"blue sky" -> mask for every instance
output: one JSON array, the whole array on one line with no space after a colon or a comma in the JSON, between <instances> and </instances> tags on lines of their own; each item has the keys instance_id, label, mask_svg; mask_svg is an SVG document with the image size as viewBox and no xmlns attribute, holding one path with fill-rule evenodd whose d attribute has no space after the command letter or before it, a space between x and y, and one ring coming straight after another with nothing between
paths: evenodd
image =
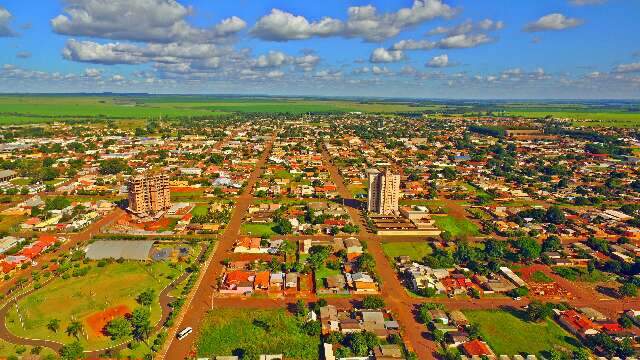
<instances>
[{"instance_id":1,"label":"blue sky","mask_svg":"<svg viewBox=\"0 0 640 360\"><path fill-rule=\"evenodd\" d=\"M325 0L321 1L188 0L24 0L0 2L0 92L65 92L96 91L171 93L234 93L288 95L366 96L433 98L640 98L640 24L636 18L640 11L640 0L424 0L366 1Z\"/></svg>"}]
</instances>

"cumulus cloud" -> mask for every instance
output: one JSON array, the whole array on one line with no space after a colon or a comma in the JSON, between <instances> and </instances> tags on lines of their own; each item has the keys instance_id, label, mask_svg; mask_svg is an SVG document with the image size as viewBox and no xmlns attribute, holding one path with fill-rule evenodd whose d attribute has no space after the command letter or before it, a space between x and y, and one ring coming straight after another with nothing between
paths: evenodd
<instances>
[{"instance_id":1,"label":"cumulus cloud","mask_svg":"<svg viewBox=\"0 0 640 360\"><path fill-rule=\"evenodd\" d=\"M493 41L490 37L484 34L462 34L458 35L454 35L443 39L438 42L437 47L443 49L470 48Z\"/></svg>"},{"instance_id":2,"label":"cumulus cloud","mask_svg":"<svg viewBox=\"0 0 640 360\"><path fill-rule=\"evenodd\" d=\"M456 35L452 35L435 42L427 40L402 40L392 45L391 49L400 51L403 50L420 50L443 49L454 49L471 48L494 41L493 39L485 34L460 34Z\"/></svg>"},{"instance_id":3,"label":"cumulus cloud","mask_svg":"<svg viewBox=\"0 0 640 360\"><path fill-rule=\"evenodd\" d=\"M567 29L579 26L583 24L583 20L575 18L569 18L562 14L558 13L553 13L544 16L533 22L525 26L523 30L527 32L554 31L558 31Z\"/></svg>"},{"instance_id":4,"label":"cumulus cloud","mask_svg":"<svg viewBox=\"0 0 640 360\"><path fill-rule=\"evenodd\" d=\"M16 34L10 27L10 23L12 18L12 14L5 8L1 6L0 7L0 37L6 37L15 36Z\"/></svg>"},{"instance_id":5,"label":"cumulus cloud","mask_svg":"<svg viewBox=\"0 0 640 360\"><path fill-rule=\"evenodd\" d=\"M348 37L359 37L367 41L378 42L395 36L405 29L438 17L449 18L457 14L458 10L453 8L439 0L415 0L410 8L402 8L395 12L384 13L380 14L374 5L348 7L347 21L326 17L316 21L310 21L303 16L293 14L277 9L272 9L270 13L260 18L250 33L263 40L277 41L300 40L315 37L341 36Z\"/></svg>"},{"instance_id":6,"label":"cumulus cloud","mask_svg":"<svg viewBox=\"0 0 640 360\"><path fill-rule=\"evenodd\" d=\"M402 40L394 44L391 48L394 50L428 50L432 49L436 47L437 43L427 40L414 40L408 39L410 40Z\"/></svg>"},{"instance_id":7,"label":"cumulus cloud","mask_svg":"<svg viewBox=\"0 0 640 360\"><path fill-rule=\"evenodd\" d=\"M371 69L372 74L377 75L387 75L391 74L390 70L385 66L379 67L381 66L373 65Z\"/></svg>"},{"instance_id":8,"label":"cumulus cloud","mask_svg":"<svg viewBox=\"0 0 640 360\"><path fill-rule=\"evenodd\" d=\"M385 63L396 62L404 59L404 53L400 50L388 50L384 48L376 48L370 56L370 62L375 63Z\"/></svg>"},{"instance_id":9,"label":"cumulus cloud","mask_svg":"<svg viewBox=\"0 0 640 360\"><path fill-rule=\"evenodd\" d=\"M444 54L442 55L436 56L427 62L426 66L436 68L441 68L445 67L450 66L448 54Z\"/></svg>"},{"instance_id":10,"label":"cumulus cloud","mask_svg":"<svg viewBox=\"0 0 640 360\"><path fill-rule=\"evenodd\" d=\"M84 76L92 78L96 78L101 77L102 73L102 70L94 68L86 68L84 72Z\"/></svg>"},{"instance_id":11,"label":"cumulus cloud","mask_svg":"<svg viewBox=\"0 0 640 360\"><path fill-rule=\"evenodd\" d=\"M107 2L100 0L66 0L65 14L61 14L50 20L54 31L60 34L78 36L87 36L120 40L159 42L163 43L181 41L211 41L224 39L236 33L246 27L246 23L238 17L232 17L224 20L210 28L195 28L186 21L186 17L191 14L192 9L181 4L174 0L112 0Z\"/></svg>"},{"instance_id":12,"label":"cumulus cloud","mask_svg":"<svg viewBox=\"0 0 640 360\"><path fill-rule=\"evenodd\" d=\"M504 22L500 21L496 21L489 19L485 19L475 23L470 20L468 20L456 26L452 27L446 27L440 26L435 28L431 30L426 34L431 35L442 35L442 34L450 36L455 35L466 34L475 31L491 31L500 30L504 28Z\"/></svg>"},{"instance_id":13,"label":"cumulus cloud","mask_svg":"<svg viewBox=\"0 0 640 360\"><path fill-rule=\"evenodd\" d=\"M619 73L623 73L640 72L640 62L635 62L637 63L624 64L617 65L613 72Z\"/></svg>"},{"instance_id":14,"label":"cumulus cloud","mask_svg":"<svg viewBox=\"0 0 640 360\"><path fill-rule=\"evenodd\" d=\"M251 34L261 39L275 41L299 40L306 39L313 37L324 37L336 35L342 31L344 26L340 20L332 19L327 17L315 22L309 22L304 16L297 16L287 12L277 9L272 9L270 14L261 17L251 31Z\"/></svg>"}]
</instances>

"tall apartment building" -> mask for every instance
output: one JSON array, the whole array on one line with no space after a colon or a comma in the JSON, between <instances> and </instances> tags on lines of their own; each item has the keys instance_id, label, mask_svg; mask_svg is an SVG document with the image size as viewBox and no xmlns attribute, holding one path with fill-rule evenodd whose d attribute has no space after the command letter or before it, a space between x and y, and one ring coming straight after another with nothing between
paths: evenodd
<instances>
[{"instance_id":1,"label":"tall apartment building","mask_svg":"<svg viewBox=\"0 0 640 360\"><path fill-rule=\"evenodd\" d=\"M375 169L371 169L367 171L369 184L368 193L368 211L371 212L384 215L398 214L398 206L400 194L400 175L394 175L388 167L383 173Z\"/></svg>"},{"instance_id":2,"label":"tall apartment building","mask_svg":"<svg viewBox=\"0 0 640 360\"><path fill-rule=\"evenodd\" d=\"M129 209L133 213L141 215L153 215L159 212L167 209L171 207L169 181L169 175L159 173L159 174L134 175L129 178L127 184L128 189Z\"/></svg>"}]
</instances>

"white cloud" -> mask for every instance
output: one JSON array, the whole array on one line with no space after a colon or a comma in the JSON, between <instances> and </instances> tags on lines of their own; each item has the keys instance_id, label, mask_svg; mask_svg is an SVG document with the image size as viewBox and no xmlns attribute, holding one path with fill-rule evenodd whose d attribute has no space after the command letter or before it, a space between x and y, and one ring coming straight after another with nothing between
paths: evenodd
<instances>
[{"instance_id":1,"label":"white cloud","mask_svg":"<svg viewBox=\"0 0 640 360\"><path fill-rule=\"evenodd\" d=\"M392 45L391 50L420 50L443 49L454 49L471 48L494 41L495 40L485 34L460 34L458 35L452 35L439 40L440 41L435 42L428 40L402 40Z\"/></svg>"},{"instance_id":2,"label":"white cloud","mask_svg":"<svg viewBox=\"0 0 640 360\"><path fill-rule=\"evenodd\" d=\"M10 23L12 18L12 14L5 8L1 6L0 7L0 37L6 37L15 36L16 34L10 27Z\"/></svg>"},{"instance_id":3,"label":"white cloud","mask_svg":"<svg viewBox=\"0 0 640 360\"><path fill-rule=\"evenodd\" d=\"M431 30L426 34L431 35L437 35L444 34L450 36L455 35L466 34L475 31L491 31L500 30L505 27L503 21L496 21L489 19L485 19L473 24L472 20L468 20L456 26L452 27L446 27L440 26L435 28Z\"/></svg>"},{"instance_id":4,"label":"white cloud","mask_svg":"<svg viewBox=\"0 0 640 360\"><path fill-rule=\"evenodd\" d=\"M441 49L449 49L470 48L493 41L490 37L484 34L462 34L450 36L441 40L437 42L437 47Z\"/></svg>"},{"instance_id":5,"label":"white cloud","mask_svg":"<svg viewBox=\"0 0 640 360\"><path fill-rule=\"evenodd\" d=\"M527 32L554 31L558 31L579 26L583 24L583 20L575 18L569 18L562 14L558 13L553 13L544 16L540 18L536 21L528 24L523 30Z\"/></svg>"},{"instance_id":6,"label":"white cloud","mask_svg":"<svg viewBox=\"0 0 640 360\"><path fill-rule=\"evenodd\" d=\"M399 11L379 14L376 7L372 5L348 7L348 17L346 21L327 17L323 18L318 21L310 21L303 16L293 14L277 9L272 9L270 13L259 19L251 32L255 36L264 40L278 41L299 40L315 37L341 36L348 37L359 37L367 41L378 42L395 36L405 29L439 17L449 18L457 14L458 10L450 7L439 0L414 0L412 7L399 9Z\"/></svg>"},{"instance_id":7,"label":"white cloud","mask_svg":"<svg viewBox=\"0 0 640 360\"><path fill-rule=\"evenodd\" d=\"M387 67L386 66L380 67L376 65L373 65L371 69L372 74L377 75L387 75L391 73Z\"/></svg>"},{"instance_id":8,"label":"white cloud","mask_svg":"<svg viewBox=\"0 0 640 360\"><path fill-rule=\"evenodd\" d=\"M335 35L341 32L344 26L340 20L333 19L326 17L317 22L309 22L304 16L297 16L287 12L277 9L272 9L270 14L260 18L252 30L251 34L261 39L275 41L300 40L315 37L325 37Z\"/></svg>"},{"instance_id":9,"label":"white cloud","mask_svg":"<svg viewBox=\"0 0 640 360\"><path fill-rule=\"evenodd\" d=\"M28 51L20 51L16 53L16 57L20 58L21 59L26 59L31 57L32 55L32 53Z\"/></svg>"},{"instance_id":10,"label":"white cloud","mask_svg":"<svg viewBox=\"0 0 640 360\"><path fill-rule=\"evenodd\" d=\"M605 3L608 0L570 0L570 3L573 5L579 6L592 5L596 5Z\"/></svg>"},{"instance_id":11,"label":"white cloud","mask_svg":"<svg viewBox=\"0 0 640 360\"><path fill-rule=\"evenodd\" d=\"M393 45L392 48L394 50L430 50L436 47L437 43L427 40L401 40Z\"/></svg>"},{"instance_id":12,"label":"white cloud","mask_svg":"<svg viewBox=\"0 0 640 360\"><path fill-rule=\"evenodd\" d=\"M623 73L640 72L640 62L635 62L637 63L624 64L617 65L613 72L619 73Z\"/></svg>"},{"instance_id":13,"label":"white cloud","mask_svg":"<svg viewBox=\"0 0 640 360\"><path fill-rule=\"evenodd\" d=\"M223 40L243 29L247 25L242 19L235 17L225 19L211 28L196 28L190 25L185 19L192 11L191 7L186 7L174 0L111 0L107 2L100 0L66 0L65 14L58 15L50 21L54 31L60 34L78 36L84 36L122 40L159 42L163 43L181 41L208 41Z\"/></svg>"},{"instance_id":14,"label":"white cloud","mask_svg":"<svg viewBox=\"0 0 640 360\"><path fill-rule=\"evenodd\" d=\"M101 77L102 73L102 70L94 68L86 68L84 72L84 76L92 78L96 78Z\"/></svg>"},{"instance_id":15,"label":"white cloud","mask_svg":"<svg viewBox=\"0 0 640 360\"><path fill-rule=\"evenodd\" d=\"M450 65L449 60L449 58L447 54L443 54L443 55L436 56L427 62L426 66L431 67L437 68L441 68L446 67Z\"/></svg>"},{"instance_id":16,"label":"white cloud","mask_svg":"<svg viewBox=\"0 0 640 360\"><path fill-rule=\"evenodd\" d=\"M376 48L370 56L370 62L375 63L385 63L396 62L404 59L404 53L400 50L388 50L384 48Z\"/></svg>"}]
</instances>

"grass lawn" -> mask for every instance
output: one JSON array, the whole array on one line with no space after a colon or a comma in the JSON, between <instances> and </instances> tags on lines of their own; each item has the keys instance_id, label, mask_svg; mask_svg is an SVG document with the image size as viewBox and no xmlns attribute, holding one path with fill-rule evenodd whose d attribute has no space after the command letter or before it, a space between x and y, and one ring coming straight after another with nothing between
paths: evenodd
<instances>
[{"instance_id":1,"label":"grass lawn","mask_svg":"<svg viewBox=\"0 0 640 360\"><path fill-rule=\"evenodd\" d=\"M553 282L553 279L546 275L544 272L540 271L535 271L532 275L531 280L538 283L549 283Z\"/></svg>"},{"instance_id":2,"label":"grass lawn","mask_svg":"<svg viewBox=\"0 0 640 360\"><path fill-rule=\"evenodd\" d=\"M282 309L273 310L247 309L240 311L233 309L216 309L208 314L204 320L200 336L196 342L198 356L205 357L226 355L259 354L284 354L285 358L301 360L315 360L319 358L320 336L308 336L301 331L295 318L287 313Z\"/></svg>"},{"instance_id":3,"label":"grass lawn","mask_svg":"<svg viewBox=\"0 0 640 360\"><path fill-rule=\"evenodd\" d=\"M197 205L192 209L191 214L194 216L204 216L208 215L209 211L209 209L208 205Z\"/></svg>"},{"instance_id":4,"label":"grass lawn","mask_svg":"<svg viewBox=\"0 0 640 360\"><path fill-rule=\"evenodd\" d=\"M27 218L24 216L0 216L0 232L11 232L16 227L23 222Z\"/></svg>"},{"instance_id":5,"label":"grass lawn","mask_svg":"<svg viewBox=\"0 0 640 360\"><path fill-rule=\"evenodd\" d=\"M382 243L383 250L387 257L393 259L399 256L410 256L412 260L422 260L426 256L432 253L433 251L432 247L428 243L419 241L417 242L388 242Z\"/></svg>"},{"instance_id":6,"label":"grass lawn","mask_svg":"<svg viewBox=\"0 0 640 360\"><path fill-rule=\"evenodd\" d=\"M26 356L29 354L31 354L32 346L24 346L12 344L0 339L0 357L5 358L14 355L20 358L20 356ZM57 353L49 348L43 348L39 354L41 357L53 355L57 358Z\"/></svg>"},{"instance_id":7,"label":"grass lawn","mask_svg":"<svg viewBox=\"0 0 640 360\"><path fill-rule=\"evenodd\" d=\"M494 310L464 311L470 322L480 326L480 333L497 355L514 355L523 353L538 355L542 352L554 349L560 349L575 350L578 341L552 320L548 319L539 323L531 323L520 318L518 314L507 311Z\"/></svg>"},{"instance_id":8,"label":"grass lawn","mask_svg":"<svg viewBox=\"0 0 640 360\"><path fill-rule=\"evenodd\" d=\"M325 266L322 266L321 268L315 271L316 289L320 289L325 287L325 284L324 279L328 277L333 275L337 275L341 274L341 270L334 270L329 268Z\"/></svg>"},{"instance_id":9,"label":"grass lawn","mask_svg":"<svg viewBox=\"0 0 640 360\"><path fill-rule=\"evenodd\" d=\"M250 234L256 236L262 237L263 236L267 236L276 235L272 228L275 224L274 223L260 224L255 224L243 223L241 226L241 233L247 235L245 234Z\"/></svg>"},{"instance_id":10,"label":"grass lawn","mask_svg":"<svg viewBox=\"0 0 640 360\"><path fill-rule=\"evenodd\" d=\"M348 191L349 191L354 198L362 197L363 195L366 196L368 192L367 184L355 185L352 184L347 186Z\"/></svg>"},{"instance_id":11,"label":"grass lawn","mask_svg":"<svg viewBox=\"0 0 640 360\"><path fill-rule=\"evenodd\" d=\"M174 201L181 201L183 202L187 201L191 201L203 198L204 194L204 189L199 189L201 190L186 191L182 192L171 192L171 200Z\"/></svg>"},{"instance_id":12,"label":"grass lawn","mask_svg":"<svg viewBox=\"0 0 640 360\"><path fill-rule=\"evenodd\" d=\"M457 219L451 216L435 216L433 218L437 227L443 231L448 231L452 236L457 237L474 236L479 234L479 230L477 226L472 222L468 220L464 219Z\"/></svg>"},{"instance_id":13,"label":"grass lawn","mask_svg":"<svg viewBox=\"0 0 640 360\"><path fill-rule=\"evenodd\" d=\"M594 269L592 273L589 273L586 268L574 267L553 267L552 269L554 273L562 277L572 281L589 282L591 283L609 281L616 277L607 273Z\"/></svg>"},{"instance_id":14,"label":"grass lawn","mask_svg":"<svg viewBox=\"0 0 640 360\"><path fill-rule=\"evenodd\" d=\"M156 295L172 280L168 279L179 274L179 270L172 268L166 261L146 265L140 262L128 261L123 263L113 263L101 268L97 267L94 262L90 263L91 269L86 276L72 277L66 280L59 278L23 299L18 304L24 323L24 329L20 324L15 307L8 313L6 320L8 329L14 334L26 337L48 339L66 343L71 343L75 339L65 334L64 330L73 318L82 321L89 339L81 336L80 340L86 349L96 349L111 345L111 340L107 337L94 335L85 320L90 315L118 305L124 305L133 311L138 305L135 300L139 293L148 288L156 289ZM151 321L154 325L161 316L161 306L157 303L151 306ZM47 329L47 323L53 319L60 319L60 330L56 333Z\"/></svg>"}]
</instances>

